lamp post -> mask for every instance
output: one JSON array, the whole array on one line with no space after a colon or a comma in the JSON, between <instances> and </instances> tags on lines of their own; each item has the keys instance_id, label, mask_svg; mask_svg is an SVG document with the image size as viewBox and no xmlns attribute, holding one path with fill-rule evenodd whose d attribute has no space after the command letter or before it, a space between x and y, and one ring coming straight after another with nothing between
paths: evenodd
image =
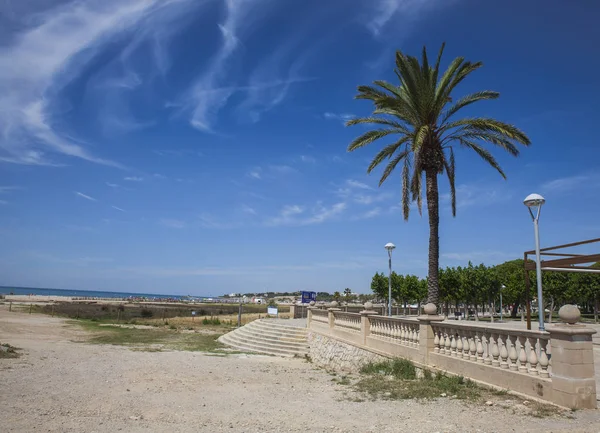
<instances>
[{"instance_id":1,"label":"lamp post","mask_svg":"<svg viewBox=\"0 0 600 433\"><path fill-rule=\"evenodd\" d=\"M503 284L501 285L500 294L500 321L502 324L503 320L503 308L502 295L502 291L507 287Z\"/></svg>"},{"instance_id":2,"label":"lamp post","mask_svg":"<svg viewBox=\"0 0 600 433\"><path fill-rule=\"evenodd\" d=\"M542 205L545 203L545 199L539 194L530 194L525 198L524 203L528 208L534 224L534 228L536 248L535 247L536 255L536 272L537 288L538 306L539 328L540 331L545 331L544 320L544 313L542 293L542 279L541 268L540 251L539 228L539 219Z\"/></svg>"},{"instance_id":3,"label":"lamp post","mask_svg":"<svg viewBox=\"0 0 600 433\"><path fill-rule=\"evenodd\" d=\"M389 276L388 280L389 284L388 291L388 316L392 317L392 298L391 281L392 259L392 252L395 248L395 245L392 243L387 243L384 248L388 251L389 263Z\"/></svg>"}]
</instances>

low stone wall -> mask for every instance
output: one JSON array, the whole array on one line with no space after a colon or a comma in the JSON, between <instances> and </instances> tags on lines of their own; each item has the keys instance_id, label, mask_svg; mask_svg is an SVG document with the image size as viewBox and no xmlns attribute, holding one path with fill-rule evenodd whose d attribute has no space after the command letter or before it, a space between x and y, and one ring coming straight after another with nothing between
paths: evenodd
<instances>
[{"instance_id":1,"label":"low stone wall","mask_svg":"<svg viewBox=\"0 0 600 433\"><path fill-rule=\"evenodd\" d=\"M363 365L372 362L377 362L388 359L382 356L336 339L332 338L313 332L309 331L307 336L309 345L309 355L313 363L318 366L328 370L350 372L358 372Z\"/></svg>"}]
</instances>

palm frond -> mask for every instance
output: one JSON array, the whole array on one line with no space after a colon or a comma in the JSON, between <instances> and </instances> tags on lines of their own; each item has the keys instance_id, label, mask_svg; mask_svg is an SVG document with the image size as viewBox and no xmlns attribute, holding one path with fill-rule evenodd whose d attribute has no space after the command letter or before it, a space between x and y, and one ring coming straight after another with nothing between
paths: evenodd
<instances>
[{"instance_id":1,"label":"palm frond","mask_svg":"<svg viewBox=\"0 0 600 433\"><path fill-rule=\"evenodd\" d=\"M392 128L388 129L380 129L368 131L357 138L348 146L347 150L350 152L367 145L371 143L376 140L392 134L398 133L402 133L402 131Z\"/></svg>"},{"instance_id":2,"label":"palm frond","mask_svg":"<svg viewBox=\"0 0 600 433\"><path fill-rule=\"evenodd\" d=\"M379 182L379 186L381 186L393 171L399 162L406 157L406 155L410 152L404 151L400 153L400 154L390 161L384 170Z\"/></svg>"},{"instance_id":3,"label":"palm frond","mask_svg":"<svg viewBox=\"0 0 600 433\"><path fill-rule=\"evenodd\" d=\"M400 146L408 141L411 137L406 136L394 143L387 146L378 153L371 162L367 170L367 173L371 173L383 160L387 158L391 158ZM403 158L410 152L405 149L401 154Z\"/></svg>"},{"instance_id":4,"label":"palm frond","mask_svg":"<svg viewBox=\"0 0 600 433\"><path fill-rule=\"evenodd\" d=\"M441 120L439 124L444 124L448 119L461 109L469 105L481 100L487 100L496 99L501 95L497 92L491 91L482 91L467 95L458 100L455 104L446 111Z\"/></svg>"},{"instance_id":5,"label":"palm frond","mask_svg":"<svg viewBox=\"0 0 600 433\"><path fill-rule=\"evenodd\" d=\"M469 140L462 139L458 141L463 145L473 150L485 161L491 166L497 170L504 179L507 179L505 174L493 156L485 149L476 143Z\"/></svg>"},{"instance_id":6,"label":"palm frond","mask_svg":"<svg viewBox=\"0 0 600 433\"><path fill-rule=\"evenodd\" d=\"M527 136L527 135L515 126L490 118L467 118L448 123L441 128L440 129L440 133L456 128L461 127L466 131L467 130L482 132L491 132L496 133L516 141L524 145L532 144Z\"/></svg>"},{"instance_id":7,"label":"palm frond","mask_svg":"<svg viewBox=\"0 0 600 433\"><path fill-rule=\"evenodd\" d=\"M451 206L452 210L452 215L456 217L456 200L455 177L455 162L454 153L452 148L449 149L450 154L450 158L449 162L445 157L444 160L444 164L446 172L450 186Z\"/></svg>"},{"instance_id":8,"label":"palm frond","mask_svg":"<svg viewBox=\"0 0 600 433\"><path fill-rule=\"evenodd\" d=\"M358 124L379 124L389 126L406 131L405 133L410 133L406 127L398 122L388 118L382 117L366 117L362 118L355 118L347 121L345 125L348 126L352 126Z\"/></svg>"},{"instance_id":9,"label":"palm frond","mask_svg":"<svg viewBox=\"0 0 600 433\"><path fill-rule=\"evenodd\" d=\"M410 188L410 159L405 157L404 164L402 174L402 200L403 214L404 220L408 220L410 211L410 194L409 196Z\"/></svg>"}]
</instances>

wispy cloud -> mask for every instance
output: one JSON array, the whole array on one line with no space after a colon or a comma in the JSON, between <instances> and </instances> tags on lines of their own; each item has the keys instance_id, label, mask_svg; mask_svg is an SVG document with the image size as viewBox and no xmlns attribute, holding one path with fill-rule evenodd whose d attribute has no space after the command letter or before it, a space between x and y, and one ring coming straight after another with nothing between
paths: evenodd
<instances>
[{"instance_id":1,"label":"wispy cloud","mask_svg":"<svg viewBox=\"0 0 600 433\"><path fill-rule=\"evenodd\" d=\"M370 190L374 189L372 187L362 182L355 180L351 179L347 179L349 180L346 180L346 185L352 188L363 189Z\"/></svg>"},{"instance_id":2,"label":"wispy cloud","mask_svg":"<svg viewBox=\"0 0 600 433\"><path fill-rule=\"evenodd\" d=\"M186 94L188 95L184 105L191 107L192 112L190 122L191 126L206 132L211 132L216 114L227 102L230 97L235 91L235 87L221 87L223 78L226 73L226 66L239 45L239 33L252 24L261 14L251 12L268 0L225 0L225 20L218 25L221 32L222 42L219 49L211 61L207 69Z\"/></svg>"},{"instance_id":3,"label":"wispy cloud","mask_svg":"<svg viewBox=\"0 0 600 433\"><path fill-rule=\"evenodd\" d=\"M308 155L301 155L300 158L301 161L305 163L314 164L316 163L316 158L312 156Z\"/></svg>"},{"instance_id":4,"label":"wispy cloud","mask_svg":"<svg viewBox=\"0 0 600 433\"><path fill-rule=\"evenodd\" d=\"M388 192L384 192L377 194L357 194L353 196L352 200L356 203L364 205L367 205L388 200L392 198L393 194Z\"/></svg>"},{"instance_id":5,"label":"wispy cloud","mask_svg":"<svg viewBox=\"0 0 600 433\"><path fill-rule=\"evenodd\" d=\"M160 219L159 222L162 225L166 227L177 229L182 229L186 227L188 225L184 221L176 219Z\"/></svg>"},{"instance_id":6,"label":"wispy cloud","mask_svg":"<svg viewBox=\"0 0 600 433\"><path fill-rule=\"evenodd\" d=\"M125 212L125 210L119 207L112 205L111 206L112 208L116 210L121 212Z\"/></svg>"},{"instance_id":7,"label":"wispy cloud","mask_svg":"<svg viewBox=\"0 0 600 433\"><path fill-rule=\"evenodd\" d=\"M372 32L374 36L379 36L388 23L397 17L400 19L394 21L396 27L407 27L419 18L423 14L435 8L445 6L453 0L374 0L373 4L368 4L373 12L372 18L366 24L368 29Z\"/></svg>"},{"instance_id":8,"label":"wispy cloud","mask_svg":"<svg viewBox=\"0 0 600 433\"><path fill-rule=\"evenodd\" d=\"M85 199L92 201L96 201L98 200L90 196L77 191L74 191L74 194Z\"/></svg>"},{"instance_id":9,"label":"wispy cloud","mask_svg":"<svg viewBox=\"0 0 600 433\"><path fill-rule=\"evenodd\" d=\"M323 116L326 119L331 120L335 120L340 121L344 126L346 122L356 117L356 116L352 114L344 113L338 114L330 112L325 112Z\"/></svg>"},{"instance_id":10,"label":"wispy cloud","mask_svg":"<svg viewBox=\"0 0 600 433\"><path fill-rule=\"evenodd\" d=\"M478 251L456 252L442 253L441 257L444 262L454 263L455 262L465 265L470 261L475 264L481 263L494 264L509 260L519 258L519 253L515 252L511 253L502 251L487 250L485 251Z\"/></svg>"},{"instance_id":11,"label":"wispy cloud","mask_svg":"<svg viewBox=\"0 0 600 433\"><path fill-rule=\"evenodd\" d=\"M257 215L257 210L252 207L244 204L244 205L241 206L241 209L243 213L251 215Z\"/></svg>"},{"instance_id":12,"label":"wispy cloud","mask_svg":"<svg viewBox=\"0 0 600 433\"><path fill-rule=\"evenodd\" d=\"M344 202L336 203L330 206L325 206L319 201L316 205L309 209L299 205L288 205L284 206L276 217L266 220L265 224L268 226L301 226L306 225L319 224L336 217L343 213L347 206Z\"/></svg>"},{"instance_id":13,"label":"wispy cloud","mask_svg":"<svg viewBox=\"0 0 600 433\"><path fill-rule=\"evenodd\" d=\"M356 215L351 219L356 220L370 219L378 216L381 215L382 211L380 207L376 207L376 208L370 210Z\"/></svg>"},{"instance_id":14,"label":"wispy cloud","mask_svg":"<svg viewBox=\"0 0 600 433\"><path fill-rule=\"evenodd\" d=\"M549 193L562 193L576 190L581 188L600 185L600 176L595 174L582 174L578 175L570 176L554 179L544 183L541 187L543 191L547 191Z\"/></svg>"},{"instance_id":15,"label":"wispy cloud","mask_svg":"<svg viewBox=\"0 0 600 433\"><path fill-rule=\"evenodd\" d=\"M157 155L162 156L175 157L192 156L201 157L205 155L200 151L189 149L162 149L160 150L153 150L152 152Z\"/></svg>"},{"instance_id":16,"label":"wispy cloud","mask_svg":"<svg viewBox=\"0 0 600 433\"><path fill-rule=\"evenodd\" d=\"M112 188L118 188L121 187L117 184L109 182L105 182L106 185Z\"/></svg>"},{"instance_id":17,"label":"wispy cloud","mask_svg":"<svg viewBox=\"0 0 600 433\"><path fill-rule=\"evenodd\" d=\"M297 172L298 170L291 166L284 164L274 164L263 167L254 167L248 171L247 176L259 180L265 178L275 178L286 175L292 174Z\"/></svg>"},{"instance_id":18,"label":"wispy cloud","mask_svg":"<svg viewBox=\"0 0 600 433\"><path fill-rule=\"evenodd\" d=\"M60 165L51 160L57 156L67 156L105 165L121 167L118 163L92 154L85 143L77 139L60 117L64 109L61 93L70 83L80 77L86 66L109 46L112 51L116 46L107 44L117 37L122 37L122 51L115 60L125 69L122 78L103 77L106 85L116 90L112 91L99 90L96 95L102 98L102 104L95 104L98 108L96 119L106 118L113 121L113 127L130 127L138 122L121 112L114 114L114 110L105 110L110 103L109 98L135 88L141 81L137 74L129 70L127 63L129 57L139 46L152 47L153 58L158 68L165 64L162 48L173 28L181 26L166 25L176 17L190 15L184 13L204 2L188 0L90 0L86 1L66 0L44 8L29 7L17 29L0 49L0 84L4 90L0 105L0 161L33 165ZM122 99L116 98L111 108L125 107Z\"/></svg>"},{"instance_id":19,"label":"wispy cloud","mask_svg":"<svg viewBox=\"0 0 600 433\"><path fill-rule=\"evenodd\" d=\"M473 205L484 206L505 202L511 199L513 195L505 186L499 185L461 184L456 187L456 202L457 208L466 208ZM446 205L450 204L450 193L445 193L440 195L440 201Z\"/></svg>"},{"instance_id":20,"label":"wispy cloud","mask_svg":"<svg viewBox=\"0 0 600 433\"><path fill-rule=\"evenodd\" d=\"M144 180L143 177L131 176L123 178L125 181L138 182L142 182Z\"/></svg>"}]
</instances>

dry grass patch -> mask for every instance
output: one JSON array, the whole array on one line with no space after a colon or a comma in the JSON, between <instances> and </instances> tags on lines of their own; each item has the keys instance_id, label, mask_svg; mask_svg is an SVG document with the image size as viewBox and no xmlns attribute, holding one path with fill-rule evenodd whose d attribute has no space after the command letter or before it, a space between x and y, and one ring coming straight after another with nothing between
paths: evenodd
<instances>
[{"instance_id":1,"label":"dry grass patch","mask_svg":"<svg viewBox=\"0 0 600 433\"><path fill-rule=\"evenodd\" d=\"M89 336L83 341L94 344L106 344L127 346L135 350L152 351L174 350L191 351L217 352L224 347L217 341L218 337L229 330L224 327L213 329L211 333L191 332L163 327L144 327L103 324L93 321L80 320L71 322L90 332Z\"/></svg>"},{"instance_id":2,"label":"dry grass patch","mask_svg":"<svg viewBox=\"0 0 600 433\"><path fill-rule=\"evenodd\" d=\"M344 376L340 379L332 379L337 383L351 386L356 394L350 398L354 401L371 400L400 400L405 399L428 400L443 398L462 400L471 404L480 404L488 406L498 406L511 411L516 415L528 415L536 417L545 417L554 416L567 417L571 416L569 411L563 410L551 405L534 402L509 394L506 390L495 390L475 383L460 376L452 376L441 373L418 369L409 361L402 359L396 359L387 361L367 364L362 368L359 376L352 379L348 376Z\"/></svg>"}]
</instances>

